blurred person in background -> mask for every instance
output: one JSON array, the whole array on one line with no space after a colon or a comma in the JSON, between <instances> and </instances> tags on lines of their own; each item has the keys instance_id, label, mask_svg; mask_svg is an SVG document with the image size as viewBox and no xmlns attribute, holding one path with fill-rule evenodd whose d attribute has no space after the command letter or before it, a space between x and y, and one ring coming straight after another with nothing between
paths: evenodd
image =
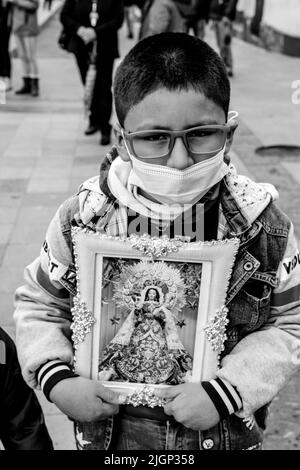
<instances>
[{"instance_id":1,"label":"blurred person in background","mask_svg":"<svg viewBox=\"0 0 300 470\"><path fill-rule=\"evenodd\" d=\"M139 23L141 22L141 18L142 10L147 0L124 0L124 13L127 31L127 36L130 40L134 38L134 24L135 22Z\"/></svg>"},{"instance_id":2,"label":"blurred person in background","mask_svg":"<svg viewBox=\"0 0 300 470\"><path fill-rule=\"evenodd\" d=\"M238 0L212 0L210 10L210 17L213 22L214 27L215 31L217 44L222 58L226 66L228 74L231 78L233 75L233 69L232 44L233 29L232 24L235 19L236 15L236 11Z\"/></svg>"},{"instance_id":3,"label":"blurred person in background","mask_svg":"<svg viewBox=\"0 0 300 470\"><path fill-rule=\"evenodd\" d=\"M188 33L191 31L197 37L203 40L205 36L205 27L208 22L211 3L212 0L191 0L190 9L186 13L185 18L185 22L186 32Z\"/></svg>"},{"instance_id":4,"label":"blurred person in background","mask_svg":"<svg viewBox=\"0 0 300 470\"><path fill-rule=\"evenodd\" d=\"M180 10L181 2L173 0L146 0L143 8L140 35L140 40L148 36L165 32L184 32L185 30L184 19Z\"/></svg>"},{"instance_id":5,"label":"blurred person in background","mask_svg":"<svg viewBox=\"0 0 300 470\"><path fill-rule=\"evenodd\" d=\"M18 57L21 59L23 72L23 86L15 92L17 95L28 94L35 97L39 96L39 77L37 61L37 38L39 31L38 26L37 11L39 4L39 0L8 0L12 5L12 32L14 33L16 40Z\"/></svg>"},{"instance_id":6,"label":"blurred person in background","mask_svg":"<svg viewBox=\"0 0 300 470\"><path fill-rule=\"evenodd\" d=\"M122 25L124 17L124 11L123 0L113 0L97 1L97 6L98 20L94 29L91 25L90 16L93 1L87 0L66 0L62 10L60 18L68 37L67 46L67 50L75 55L76 60L82 83L85 85L93 47L94 41L97 41L97 48L96 67L97 71L92 100L91 102L88 127L85 131L85 135L92 135L99 131L101 132L101 136L100 145L107 145L110 143L111 131L110 119L112 110L112 77L114 60L119 57L118 44L118 30Z\"/></svg>"},{"instance_id":7,"label":"blurred person in background","mask_svg":"<svg viewBox=\"0 0 300 470\"><path fill-rule=\"evenodd\" d=\"M20 367L14 342L4 330L0 326L0 432L0 438L5 450L53 450L53 445L44 421L44 416L40 405L34 392L25 382L22 376Z\"/></svg>"},{"instance_id":8,"label":"blurred person in background","mask_svg":"<svg viewBox=\"0 0 300 470\"><path fill-rule=\"evenodd\" d=\"M11 4L4 0L0 0L0 79L2 82L2 88L4 87L5 91L11 90L11 63L9 51L9 42L11 31L11 23L12 19L11 12Z\"/></svg>"}]
</instances>

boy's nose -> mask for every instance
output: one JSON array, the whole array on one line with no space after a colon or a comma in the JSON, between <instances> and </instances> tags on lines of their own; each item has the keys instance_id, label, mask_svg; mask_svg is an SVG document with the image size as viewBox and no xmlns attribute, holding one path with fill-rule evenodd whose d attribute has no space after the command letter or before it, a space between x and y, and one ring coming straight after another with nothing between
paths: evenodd
<instances>
[{"instance_id":1,"label":"boy's nose","mask_svg":"<svg viewBox=\"0 0 300 470\"><path fill-rule=\"evenodd\" d=\"M183 140L181 137L177 137L175 140L173 149L167 162L167 166L171 168L177 168L175 169L183 170L188 167L194 164L194 162L192 158L189 154L188 150L185 145Z\"/></svg>"}]
</instances>

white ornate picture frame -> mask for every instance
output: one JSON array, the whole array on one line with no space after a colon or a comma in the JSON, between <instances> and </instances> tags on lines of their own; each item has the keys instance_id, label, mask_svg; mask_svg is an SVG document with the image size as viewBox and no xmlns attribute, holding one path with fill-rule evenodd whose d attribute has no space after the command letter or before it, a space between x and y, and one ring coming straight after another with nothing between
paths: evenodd
<instances>
[{"instance_id":1,"label":"white ornate picture frame","mask_svg":"<svg viewBox=\"0 0 300 470\"><path fill-rule=\"evenodd\" d=\"M74 247L77 279L77 292L72 310L73 318L72 328L75 352L74 369L79 375L99 381L99 358L109 343L107 330L114 328L115 337L125 321L126 315L121 319L121 315L116 315L116 309L126 298L130 298L127 316L130 310L130 305L142 305L152 288L152 296L156 293L161 305L163 277L168 277L167 271L176 272L176 266L191 266L195 273L201 268L201 280L199 284L196 317L192 328L194 337L184 345L188 349L192 343L191 355L193 360L187 381L198 382L214 378L219 364L219 358L226 340L227 310L225 302L232 269L239 244L238 239L208 242L186 243L178 239L174 240L132 236L126 239L111 237L84 229L74 228L72 234ZM152 406L164 404L155 395L155 389L173 385L154 384L117 380L101 380L104 386L111 388L124 396L124 403ZM148 272L162 270L160 274L156 274L156 278L160 277L161 281L152 281L154 275L146 281L147 288L142 289L137 300L132 300L130 289L126 283L130 273L139 271L143 268ZM103 295L104 271L112 260L120 263L124 270L118 282L112 280L115 294L108 299ZM177 293L176 308L171 294L163 296L169 299L166 312L171 311L184 312L181 304L185 302ZM183 286L176 273L173 281L177 285L176 292L184 292L189 286Z\"/></svg>"}]
</instances>

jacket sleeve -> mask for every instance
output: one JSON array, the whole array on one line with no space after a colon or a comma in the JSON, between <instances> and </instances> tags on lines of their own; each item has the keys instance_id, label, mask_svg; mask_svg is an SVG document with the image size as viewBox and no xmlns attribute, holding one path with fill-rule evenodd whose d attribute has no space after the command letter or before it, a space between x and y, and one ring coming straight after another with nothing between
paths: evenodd
<instances>
[{"instance_id":1,"label":"jacket sleeve","mask_svg":"<svg viewBox=\"0 0 300 470\"><path fill-rule=\"evenodd\" d=\"M1 389L2 391L0 409L1 413L0 438L6 450L53 450L53 446L45 424L42 409L33 390L30 389L23 379L17 357L15 346L12 340L5 334L3 330L0 330L0 336L6 347L6 363L2 365L1 382Z\"/></svg>"},{"instance_id":2,"label":"jacket sleeve","mask_svg":"<svg viewBox=\"0 0 300 470\"><path fill-rule=\"evenodd\" d=\"M286 249L284 256L279 266L277 274L279 283L273 291L269 318L266 324L259 330L247 336L240 341L229 355L225 356L217 376L228 381L232 385L236 387L242 398L243 404L242 416L247 416L272 400L299 369L300 363L300 256L294 235L293 226L291 226Z\"/></svg>"},{"instance_id":3,"label":"jacket sleeve","mask_svg":"<svg viewBox=\"0 0 300 470\"><path fill-rule=\"evenodd\" d=\"M79 21L75 18L74 11L74 1L76 0L66 0L63 6L60 16L60 20L66 31L71 34L75 34L81 25Z\"/></svg>"},{"instance_id":4,"label":"jacket sleeve","mask_svg":"<svg viewBox=\"0 0 300 470\"><path fill-rule=\"evenodd\" d=\"M116 0L115 3L113 11L113 17L108 21L102 24L99 24L95 29L97 35L105 32L116 31L122 26L124 18L124 12L123 1L121 0Z\"/></svg>"},{"instance_id":5,"label":"jacket sleeve","mask_svg":"<svg viewBox=\"0 0 300 470\"><path fill-rule=\"evenodd\" d=\"M39 257L25 269L25 284L16 290L14 319L16 323L16 341L20 363L24 378L31 387L37 387L36 371L44 364L49 361L58 359L72 366L73 360L73 349L71 341L70 325L72 320L70 309L70 294L63 286L60 280L68 275L72 261L70 233L68 220L72 211L78 204L77 200L73 198L63 204L59 209L50 223L42 249Z\"/></svg>"}]
</instances>

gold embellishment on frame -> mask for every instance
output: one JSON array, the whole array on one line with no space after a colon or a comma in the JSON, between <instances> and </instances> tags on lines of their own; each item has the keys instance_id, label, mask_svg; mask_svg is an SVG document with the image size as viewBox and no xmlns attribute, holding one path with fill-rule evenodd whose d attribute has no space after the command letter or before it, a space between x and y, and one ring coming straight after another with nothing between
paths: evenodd
<instances>
[{"instance_id":1,"label":"gold embellishment on frame","mask_svg":"<svg viewBox=\"0 0 300 470\"><path fill-rule=\"evenodd\" d=\"M149 235L144 235L141 237L133 234L127 239L133 248L138 250L147 256L155 258L164 257L168 255L168 253L172 253L176 252L181 248L188 243L185 239L179 238L170 239L165 235L160 238L158 237L152 237Z\"/></svg>"},{"instance_id":2,"label":"gold embellishment on frame","mask_svg":"<svg viewBox=\"0 0 300 470\"><path fill-rule=\"evenodd\" d=\"M209 321L207 325L204 329L208 340L211 344L212 348L218 355L218 361L220 353L224 350L224 343L227 338L226 331L226 327L229 322L227 317L228 311L227 307L224 306L218 310L213 318Z\"/></svg>"},{"instance_id":3,"label":"gold embellishment on frame","mask_svg":"<svg viewBox=\"0 0 300 470\"><path fill-rule=\"evenodd\" d=\"M75 347L75 349L79 342L83 342L87 334L91 331L92 327L95 322L95 319L91 311L88 310L85 302L81 301L78 293L74 298L74 305L71 310L73 317L73 322L70 327L73 332L72 337L73 342Z\"/></svg>"},{"instance_id":4,"label":"gold embellishment on frame","mask_svg":"<svg viewBox=\"0 0 300 470\"><path fill-rule=\"evenodd\" d=\"M158 406L163 407L167 402L167 400L159 397L155 394L155 389L148 385L143 386L145 387L137 388L132 392L126 396L122 397L122 404L127 404L135 406L133 407L142 406L147 406L151 408Z\"/></svg>"}]
</instances>

